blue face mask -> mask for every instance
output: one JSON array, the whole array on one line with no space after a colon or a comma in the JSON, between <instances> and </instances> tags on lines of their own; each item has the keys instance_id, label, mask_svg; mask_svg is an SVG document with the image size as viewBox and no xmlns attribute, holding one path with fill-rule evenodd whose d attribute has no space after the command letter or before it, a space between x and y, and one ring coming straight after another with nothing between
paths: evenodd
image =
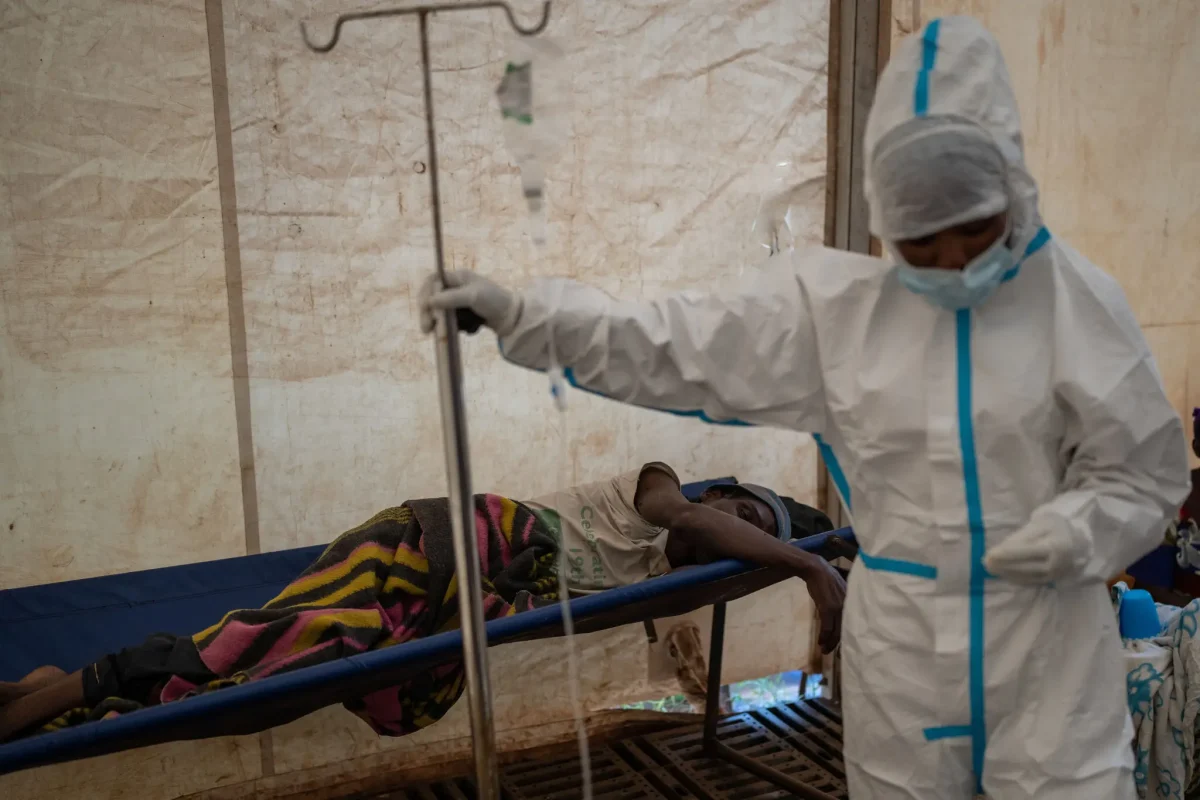
<instances>
[{"instance_id":1,"label":"blue face mask","mask_svg":"<svg viewBox=\"0 0 1200 800\"><path fill-rule=\"evenodd\" d=\"M930 268L919 268L903 263L898 264L898 277L905 287L936 305L952 311L979 306L992 294L1015 264L1015 255L1007 245L1008 237L1007 233L959 271Z\"/></svg>"}]
</instances>

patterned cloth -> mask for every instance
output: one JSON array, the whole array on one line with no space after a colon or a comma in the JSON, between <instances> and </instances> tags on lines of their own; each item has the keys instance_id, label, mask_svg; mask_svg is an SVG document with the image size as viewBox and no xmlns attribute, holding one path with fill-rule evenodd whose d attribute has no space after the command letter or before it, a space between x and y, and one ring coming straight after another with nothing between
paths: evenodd
<instances>
[{"instance_id":1,"label":"patterned cloth","mask_svg":"<svg viewBox=\"0 0 1200 800\"><path fill-rule=\"evenodd\" d=\"M1157 638L1125 641L1128 700L1136 732L1134 747L1136 757L1135 778L1139 797L1178 800L1200 796L1200 777L1196 769L1197 726L1200 719L1200 603L1198 599L1182 609L1160 605L1160 619L1166 617L1164 632ZM1118 605L1125 586L1119 584L1113 587L1114 603Z\"/></svg>"},{"instance_id":2,"label":"patterned cloth","mask_svg":"<svg viewBox=\"0 0 1200 800\"><path fill-rule=\"evenodd\" d=\"M384 511L335 540L311 566L261 609L231 611L218 623L192 637L204 663L218 679L198 686L176 675L162 688L161 701L167 702L376 649L399 644L459 627L458 598L448 504L445 498L413 501ZM475 496L476 537L482 570L484 615L489 620L511 615L557 599L555 564L557 545L549 530L533 511L516 501L494 495ZM463 667L459 661L422 672L405 683L344 702L345 707L368 722L381 735L403 736L441 719L463 692ZM127 712L139 706L115 697L91 709L77 709L47 725L45 731Z\"/></svg>"}]
</instances>

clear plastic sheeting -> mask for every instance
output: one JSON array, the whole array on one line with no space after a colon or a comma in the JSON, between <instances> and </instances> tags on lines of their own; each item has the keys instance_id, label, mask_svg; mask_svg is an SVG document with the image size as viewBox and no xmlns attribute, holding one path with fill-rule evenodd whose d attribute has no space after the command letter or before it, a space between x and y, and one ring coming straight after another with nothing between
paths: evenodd
<instances>
[{"instance_id":1,"label":"clear plastic sheeting","mask_svg":"<svg viewBox=\"0 0 1200 800\"><path fill-rule=\"evenodd\" d=\"M823 176L805 178L802 167L786 160L760 169L754 179L760 190L757 212L751 225L751 247L747 257L747 264L753 266L780 252L793 250L797 244L812 243L811 231L823 224L825 183Z\"/></svg>"}]
</instances>

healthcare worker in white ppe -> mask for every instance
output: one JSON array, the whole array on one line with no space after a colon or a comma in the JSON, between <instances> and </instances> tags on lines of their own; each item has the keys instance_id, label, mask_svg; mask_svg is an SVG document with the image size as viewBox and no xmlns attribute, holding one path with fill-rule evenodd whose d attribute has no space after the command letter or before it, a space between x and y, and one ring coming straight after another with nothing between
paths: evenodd
<instances>
[{"instance_id":1,"label":"healthcare worker in white ppe","mask_svg":"<svg viewBox=\"0 0 1200 800\"><path fill-rule=\"evenodd\" d=\"M1035 184L1025 165L1014 93L996 40L971 18L949 18L932 23L897 49L881 78L865 136L871 229L887 246L885 260L821 248L780 254L769 261L753 288L720 297L687 291L652 302L621 302L577 282L544 282L514 293L472 273L454 275L448 288L428 283L423 306L427 328L436 309L471 310L496 331L506 359L535 370L549 367L550 340L572 383L615 399L719 422L737 421L815 433L852 517L862 552L851 576L843 622L845 757L851 798L965 799L981 791L994 800L1124 800L1136 797L1120 641L1104 582L1156 546L1187 492L1188 472L1182 423L1168 402L1147 344L1117 282L1042 225Z\"/></svg>"}]
</instances>

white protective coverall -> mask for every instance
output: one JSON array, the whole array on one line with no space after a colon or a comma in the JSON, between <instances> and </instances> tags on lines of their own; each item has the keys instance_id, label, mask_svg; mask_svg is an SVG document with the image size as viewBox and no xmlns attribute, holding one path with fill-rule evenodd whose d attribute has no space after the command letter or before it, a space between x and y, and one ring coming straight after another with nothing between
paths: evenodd
<instances>
[{"instance_id":1,"label":"white protective coverall","mask_svg":"<svg viewBox=\"0 0 1200 800\"><path fill-rule=\"evenodd\" d=\"M854 521L861 554L852 572L843 622L845 757L852 798L966 799L982 788L993 800L1133 799L1132 727L1126 705L1119 636L1104 582L1156 546L1187 492L1188 475L1182 423L1168 402L1146 343L1117 283L1040 224L1034 183L1024 167L1016 103L996 41L971 19L955 18L934 22L895 52L879 85L866 146L912 118L950 116L980 126L994 138L1007 163L1017 269L983 304L974 309L944 310L902 287L889 261L821 248L776 255L744 291L727 297L684 292L651 303L627 303L575 282L545 281L522 293L520 318L500 343L506 359L533 369L549 367L549 336L572 384L615 399L720 423L767 425L814 433ZM1051 541L1072 543L1072 569L1053 584L1019 585L989 575L981 560L990 548L1034 524Z\"/></svg>"}]
</instances>

